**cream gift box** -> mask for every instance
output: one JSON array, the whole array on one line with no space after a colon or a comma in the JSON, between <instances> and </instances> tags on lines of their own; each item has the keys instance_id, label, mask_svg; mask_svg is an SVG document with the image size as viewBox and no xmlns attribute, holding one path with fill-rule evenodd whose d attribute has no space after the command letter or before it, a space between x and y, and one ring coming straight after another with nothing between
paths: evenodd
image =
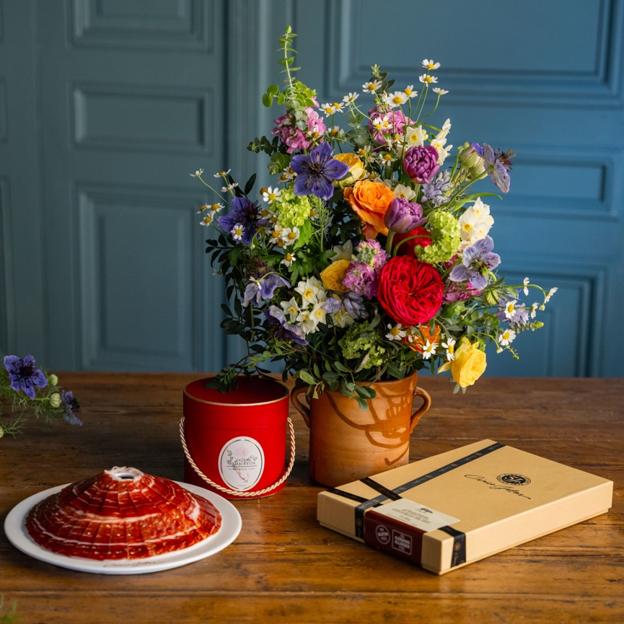
<instances>
[{"instance_id":1,"label":"cream gift box","mask_svg":"<svg viewBox=\"0 0 624 624\"><path fill-rule=\"evenodd\" d=\"M413 562L434 573L441 574L608 511L612 503L613 482L492 440L484 440L318 493L317 517L321 525L403 559Z\"/></svg>"}]
</instances>

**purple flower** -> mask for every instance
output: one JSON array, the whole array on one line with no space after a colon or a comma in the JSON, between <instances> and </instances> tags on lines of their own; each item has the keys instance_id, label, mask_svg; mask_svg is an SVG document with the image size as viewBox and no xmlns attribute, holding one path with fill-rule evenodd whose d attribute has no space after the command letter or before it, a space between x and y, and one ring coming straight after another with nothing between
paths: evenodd
<instances>
[{"instance_id":1,"label":"purple flower","mask_svg":"<svg viewBox=\"0 0 624 624\"><path fill-rule=\"evenodd\" d=\"M386 135L403 135L406 124L410 121L401 110L394 110L387 112L381 112L375 107L369 111L369 127L372 133L373 139L377 144L384 145L386 142ZM385 132L375 129L373 122L377 119L382 119L385 118L390 122L390 129Z\"/></svg>"},{"instance_id":2,"label":"purple flower","mask_svg":"<svg viewBox=\"0 0 624 624\"><path fill-rule=\"evenodd\" d=\"M345 273L342 282L345 287L349 290L368 299L372 299L377 294L378 277L377 273L373 267L363 262L351 262Z\"/></svg>"},{"instance_id":3,"label":"purple flower","mask_svg":"<svg viewBox=\"0 0 624 624\"><path fill-rule=\"evenodd\" d=\"M41 369L37 367L35 359L32 355L25 355L22 359L15 355L6 355L3 360L4 366L8 374L11 389L17 392L22 392L31 399L35 399L37 388L45 388L48 384L47 378Z\"/></svg>"},{"instance_id":4,"label":"purple flower","mask_svg":"<svg viewBox=\"0 0 624 624\"><path fill-rule=\"evenodd\" d=\"M326 313L331 314L337 312L341 308L342 304L340 298L334 296L330 297L324 302L323 307Z\"/></svg>"},{"instance_id":5,"label":"purple flower","mask_svg":"<svg viewBox=\"0 0 624 624\"><path fill-rule=\"evenodd\" d=\"M388 210L385 215L384 220L385 225L391 230L398 233L405 233L419 226L424 222L422 206L415 202L411 202L403 198L397 198L392 201Z\"/></svg>"},{"instance_id":6,"label":"purple flower","mask_svg":"<svg viewBox=\"0 0 624 624\"><path fill-rule=\"evenodd\" d=\"M368 239L360 242L356 247L356 260L366 264L373 268L376 271L380 270L387 261L388 257L387 254L378 241L374 239Z\"/></svg>"},{"instance_id":7,"label":"purple flower","mask_svg":"<svg viewBox=\"0 0 624 624\"><path fill-rule=\"evenodd\" d=\"M63 390L61 393L62 404L64 409L64 421L71 425L82 426L83 424L82 420L75 414L80 408L79 402L75 397L72 391Z\"/></svg>"},{"instance_id":8,"label":"purple flower","mask_svg":"<svg viewBox=\"0 0 624 624\"><path fill-rule=\"evenodd\" d=\"M473 297L475 297L481 294L481 290L474 289L468 284L463 284L455 282L450 282L447 286L444 292L443 299L444 303L451 303L459 301L464 301Z\"/></svg>"},{"instance_id":9,"label":"purple flower","mask_svg":"<svg viewBox=\"0 0 624 624\"><path fill-rule=\"evenodd\" d=\"M364 305L363 296L353 292L349 292L343 297L342 302L344 307L348 314L355 319L366 318L366 310Z\"/></svg>"},{"instance_id":10,"label":"purple flower","mask_svg":"<svg viewBox=\"0 0 624 624\"><path fill-rule=\"evenodd\" d=\"M307 344L303 331L300 327L294 325L286 321L286 318L283 310L277 306L273 305L266 311L265 316L270 327L274 329L277 336L294 342L297 344L302 346Z\"/></svg>"},{"instance_id":11,"label":"purple flower","mask_svg":"<svg viewBox=\"0 0 624 624\"><path fill-rule=\"evenodd\" d=\"M251 302L255 300L256 305L260 305L264 301L272 298L277 288L284 286L289 286L290 284L285 278L275 273L271 273L259 279L252 279L248 284L245 289L243 297L243 306L247 307Z\"/></svg>"},{"instance_id":12,"label":"purple flower","mask_svg":"<svg viewBox=\"0 0 624 624\"><path fill-rule=\"evenodd\" d=\"M510 192L510 174L512 153L496 149L485 143L481 145L473 143L473 147L484 160L486 171L496 186L504 193Z\"/></svg>"},{"instance_id":13,"label":"purple flower","mask_svg":"<svg viewBox=\"0 0 624 624\"><path fill-rule=\"evenodd\" d=\"M464 250L462 259L462 263L454 267L449 275L449 279L453 282L468 282L471 288L477 290L481 290L487 286L487 277L483 275L483 270L492 270L500 264L500 256L492 251L494 244L493 239L487 236Z\"/></svg>"},{"instance_id":14,"label":"purple flower","mask_svg":"<svg viewBox=\"0 0 624 624\"><path fill-rule=\"evenodd\" d=\"M345 164L332 158L332 149L330 143L320 143L317 147L313 148L308 155L300 155L294 156L291 162L291 168L297 175L294 186L295 193L299 195L314 195L324 200L330 199L333 194L333 188L332 181L343 178L347 174L349 167Z\"/></svg>"},{"instance_id":15,"label":"purple flower","mask_svg":"<svg viewBox=\"0 0 624 624\"><path fill-rule=\"evenodd\" d=\"M420 184L425 184L430 182L439 170L438 159L438 153L434 146L416 146L409 148L405 154L403 162L403 167L406 173L415 181Z\"/></svg>"},{"instance_id":16,"label":"purple flower","mask_svg":"<svg viewBox=\"0 0 624 624\"><path fill-rule=\"evenodd\" d=\"M227 214L221 216L218 220L219 227L226 232L231 234L235 226L241 225L243 229L241 241L245 244L249 245L256 231L256 223L258 210L256 204L252 202L246 197L236 197L232 199L230 209Z\"/></svg>"},{"instance_id":17,"label":"purple flower","mask_svg":"<svg viewBox=\"0 0 624 624\"><path fill-rule=\"evenodd\" d=\"M424 200L429 202L437 207L447 203L449 199L447 193L450 189L450 174L447 170L438 174L430 183L423 185L423 196Z\"/></svg>"},{"instance_id":18,"label":"purple flower","mask_svg":"<svg viewBox=\"0 0 624 624\"><path fill-rule=\"evenodd\" d=\"M318 113L311 107L305 108L306 116L306 132L297 126L294 118L289 112L282 115L275 119L275 125L272 131L274 135L278 136L282 143L287 146L287 152L291 154L297 151L302 151L308 149L312 143L308 136L317 139L325 133L326 127L323 120Z\"/></svg>"}]
</instances>

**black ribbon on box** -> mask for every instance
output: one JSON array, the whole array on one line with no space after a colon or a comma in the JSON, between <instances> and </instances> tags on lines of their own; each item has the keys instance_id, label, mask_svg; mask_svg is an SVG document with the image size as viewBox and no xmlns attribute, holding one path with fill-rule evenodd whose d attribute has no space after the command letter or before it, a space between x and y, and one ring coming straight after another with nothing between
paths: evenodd
<instances>
[{"instance_id":1,"label":"black ribbon on box","mask_svg":"<svg viewBox=\"0 0 624 624\"><path fill-rule=\"evenodd\" d=\"M369 477L359 480L381 494L373 499L367 499L336 488L331 488L327 491L360 503L355 509L355 533L357 537L364 539L364 515L367 510L382 505L389 500L398 500L404 492L475 460L505 446L499 441L414 479L392 489L386 487ZM466 559L466 537L464 533L450 526L445 526L438 529L452 536L454 540L451 563L452 567L465 563Z\"/></svg>"}]
</instances>

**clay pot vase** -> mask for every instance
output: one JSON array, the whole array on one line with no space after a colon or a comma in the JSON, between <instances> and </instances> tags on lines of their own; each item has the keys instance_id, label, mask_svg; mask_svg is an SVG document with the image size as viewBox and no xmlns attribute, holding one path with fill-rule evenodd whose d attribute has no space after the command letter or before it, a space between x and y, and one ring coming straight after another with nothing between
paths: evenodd
<instances>
[{"instance_id":1,"label":"clay pot vase","mask_svg":"<svg viewBox=\"0 0 624 624\"><path fill-rule=\"evenodd\" d=\"M409 459L409 447L410 435L422 416L431 408L431 396L417 385L417 373L409 377L399 380L364 384L376 390L376 396L368 401L367 409L361 408L356 399L346 397L339 392L325 391L316 399L303 396L309 391L307 386L295 387L290 394L294 406L302 415L310 430L310 475L313 480L325 486L335 486L378 473L407 463ZM415 396L422 398L422 404L417 410L413 410L413 400Z\"/></svg>"}]
</instances>

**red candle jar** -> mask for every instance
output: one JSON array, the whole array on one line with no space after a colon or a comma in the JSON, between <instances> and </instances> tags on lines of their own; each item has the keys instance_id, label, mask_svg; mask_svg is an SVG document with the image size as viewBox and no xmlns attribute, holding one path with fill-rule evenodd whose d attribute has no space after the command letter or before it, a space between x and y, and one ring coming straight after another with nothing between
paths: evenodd
<instances>
[{"instance_id":1,"label":"red candle jar","mask_svg":"<svg viewBox=\"0 0 624 624\"><path fill-rule=\"evenodd\" d=\"M271 378L240 376L234 389L224 393L206 386L207 379L196 380L185 387L183 401L184 424L181 429L183 445L185 449L185 480L189 483L209 488L228 498L256 498L271 495L282 489L286 480L273 487L283 477L286 453L286 425L292 426L288 419L289 399L289 389L283 384ZM294 460L294 448L292 448L288 474Z\"/></svg>"}]
</instances>

